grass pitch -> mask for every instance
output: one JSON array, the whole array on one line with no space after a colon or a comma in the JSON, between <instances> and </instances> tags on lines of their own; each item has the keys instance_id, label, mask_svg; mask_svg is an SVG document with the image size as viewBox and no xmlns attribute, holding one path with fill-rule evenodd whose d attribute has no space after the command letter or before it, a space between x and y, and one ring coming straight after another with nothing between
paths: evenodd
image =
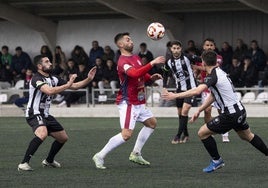
<instances>
[{"instance_id":1,"label":"grass pitch","mask_svg":"<svg viewBox=\"0 0 268 188\"><path fill-rule=\"evenodd\" d=\"M91 159L93 155L101 149L111 137L120 131L118 118L58 118L65 128L69 136L69 140L56 157L63 167L61 169L45 168L41 167L41 162L46 156L53 139L49 137L40 147L30 162L35 171L30 172L17 172L17 165L21 161L27 146L29 142L33 137L31 129L26 123L24 118L0 118L0 187L6 188L7 187L68 187L72 188L76 187L117 188L123 187L134 188L170 188L185 187L189 188L210 187L226 187L230 188L237 187L268 187L268 158L259 152L249 144L240 140L234 131L230 132L230 143L221 143L221 136L215 136L218 146L219 151L225 162L225 167L210 174L203 173L202 169L208 165L210 158L197 136L197 131L202 123L203 118L193 124L189 124L190 141L185 144L172 145L170 142L177 130L178 122L177 118L158 118L158 127L146 144L143 150L143 157L151 162L151 167L140 166L129 162L128 157L133 147L137 134L141 127L141 123L136 125L134 137L127 143L117 148L106 157L105 162L106 170L100 170L96 169ZM264 118L252 118L248 120L252 131L262 137L266 144L268 144L268 119Z\"/></svg>"}]
</instances>

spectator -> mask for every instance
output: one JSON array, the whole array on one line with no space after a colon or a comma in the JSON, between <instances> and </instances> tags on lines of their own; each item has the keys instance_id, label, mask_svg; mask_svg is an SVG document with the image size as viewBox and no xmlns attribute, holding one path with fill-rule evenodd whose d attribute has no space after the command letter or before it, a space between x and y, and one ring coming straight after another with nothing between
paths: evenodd
<instances>
[{"instance_id":1,"label":"spectator","mask_svg":"<svg viewBox=\"0 0 268 188\"><path fill-rule=\"evenodd\" d=\"M255 66L252 61L251 57L247 56L246 56L244 60L244 67L241 75L241 79L243 83L243 86L248 87L254 87L252 86L257 85L258 77L258 72Z\"/></svg>"},{"instance_id":2,"label":"spectator","mask_svg":"<svg viewBox=\"0 0 268 188\"><path fill-rule=\"evenodd\" d=\"M87 66L89 58L85 51L84 51L83 47L82 47L78 45L76 45L71 53L72 60L74 61L76 65L83 64L86 66Z\"/></svg>"},{"instance_id":3,"label":"spectator","mask_svg":"<svg viewBox=\"0 0 268 188\"><path fill-rule=\"evenodd\" d=\"M247 46L242 39L237 39L236 43L236 47L234 51L233 56L239 60L241 63L245 57L246 56L248 52L248 48Z\"/></svg>"},{"instance_id":4,"label":"spectator","mask_svg":"<svg viewBox=\"0 0 268 188\"><path fill-rule=\"evenodd\" d=\"M236 87L243 87L243 83L241 77L242 72L244 68L242 63L241 62L237 57L233 57L232 61L232 65L230 67L229 76L235 88Z\"/></svg>"},{"instance_id":5,"label":"spectator","mask_svg":"<svg viewBox=\"0 0 268 188\"><path fill-rule=\"evenodd\" d=\"M26 109L24 105L28 103L29 97L29 93L28 91L24 91L23 93L23 97L18 98L14 101L15 105L22 109L24 112L25 110ZM33 75L33 71L31 69L27 69L26 71L26 75L24 81L24 85L23 89L29 89L29 85L32 77Z\"/></svg>"},{"instance_id":6,"label":"spectator","mask_svg":"<svg viewBox=\"0 0 268 188\"><path fill-rule=\"evenodd\" d=\"M62 94L64 97L63 101L57 106L60 107L61 107L65 105L65 103L67 107L71 107L71 104L76 102L81 98L86 95L86 93L81 91L64 91L66 92L62 92ZM88 73L89 71L84 64L79 64L78 67L77 72L74 74L77 74L77 78L75 79L74 83L77 82L81 81L87 78L88 77ZM90 82L89 84L83 87L84 88L86 88L91 85Z\"/></svg>"},{"instance_id":7,"label":"spectator","mask_svg":"<svg viewBox=\"0 0 268 188\"><path fill-rule=\"evenodd\" d=\"M104 66L103 72L103 76L102 80L98 82L98 86L100 90L102 89L102 91L99 92L102 94L106 93L103 90L105 88L110 88L112 89L112 93L111 97L115 97L116 90L119 80L117 70L116 64L114 63L112 59L108 59L106 62L106 66Z\"/></svg>"},{"instance_id":8,"label":"spectator","mask_svg":"<svg viewBox=\"0 0 268 188\"><path fill-rule=\"evenodd\" d=\"M232 46L230 46L228 42L223 42L221 51L220 52L221 57L222 55L223 61L221 67L223 71L225 71L227 74L229 71L229 69L232 63L233 51Z\"/></svg>"},{"instance_id":9,"label":"spectator","mask_svg":"<svg viewBox=\"0 0 268 188\"><path fill-rule=\"evenodd\" d=\"M51 51L47 45L43 45L40 50L40 55L45 56L49 58L50 62L53 62L53 56Z\"/></svg>"},{"instance_id":10,"label":"spectator","mask_svg":"<svg viewBox=\"0 0 268 188\"><path fill-rule=\"evenodd\" d=\"M64 78L65 80L69 80L69 76L73 74L76 74L78 71L78 67L74 60L73 59L69 59L67 62L67 68L64 74Z\"/></svg>"},{"instance_id":11,"label":"spectator","mask_svg":"<svg viewBox=\"0 0 268 188\"><path fill-rule=\"evenodd\" d=\"M62 50L60 46L56 46L55 51L53 55L53 74L58 75L63 74L67 67L66 62L66 60L65 54Z\"/></svg>"},{"instance_id":12,"label":"spectator","mask_svg":"<svg viewBox=\"0 0 268 188\"><path fill-rule=\"evenodd\" d=\"M101 58L103 56L104 52L103 48L100 46L99 45L98 41L94 40L93 42L92 40L92 47L89 53L89 66L91 67L95 66L95 62L96 58L100 57Z\"/></svg>"},{"instance_id":13,"label":"spectator","mask_svg":"<svg viewBox=\"0 0 268 188\"><path fill-rule=\"evenodd\" d=\"M6 89L10 88L13 83L13 77L11 67L12 55L8 53L8 48L7 46L3 46L2 49L1 61L0 68L0 89Z\"/></svg>"},{"instance_id":14,"label":"spectator","mask_svg":"<svg viewBox=\"0 0 268 188\"><path fill-rule=\"evenodd\" d=\"M258 46L258 42L256 40L252 40L251 43L251 48L249 50L248 54L251 58L252 63L254 64L258 72L259 71L263 71L265 66L266 66L266 56L263 50Z\"/></svg>"},{"instance_id":15,"label":"spectator","mask_svg":"<svg viewBox=\"0 0 268 188\"><path fill-rule=\"evenodd\" d=\"M187 43L187 47L185 51L184 52L188 54L189 53L189 49L191 49L191 51L194 51L194 55L195 53L198 57L199 56L201 55L201 51L197 48L194 41L193 40L189 40Z\"/></svg>"},{"instance_id":16,"label":"spectator","mask_svg":"<svg viewBox=\"0 0 268 188\"><path fill-rule=\"evenodd\" d=\"M115 53L114 52L111 48L110 46L105 46L104 49L104 53L102 57L103 62L105 62L109 59L113 61L114 61L115 57Z\"/></svg>"},{"instance_id":17,"label":"spectator","mask_svg":"<svg viewBox=\"0 0 268 188\"><path fill-rule=\"evenodd\" d=\"M147 44L143 42L143 43L140 44L140 52L137 54L141 57L146 56L146 57L148 61L149 62L150 62L154 59L153 56L152 52L147 49Z\"/></svg>"},{"instance_id":18,"label":"spectator","mask_svg":"<svg viewBox=\"0 0 268 188\"><path fill-rule=\"evenodd\" d=\"M117 64L119 58L121 54L120 50L117 50L115 54L115 63Z\"/></svg>"},{"instance_id":19,"label":"spectator","mask_svg":"<svg viewBox=\"0 0 268 188\"><path fill-rule=\"evenodd\" d=\"M15 81L23 79L25 79L25 74L27 69L32 69L32 62L29 55L25 52L24 52L20 46L19 46L15 48L16 53L12 58L11 68L14 78Z\"/></svg>"},{"instance_id":20,"label":"spectator","mask_svg":"<svg viewBox=\"0 0 268 188\"><path fill-rule=\"evenodd\" d=\"M100 89L100 94L102 95L106 93L102 90L101 89L103 88L100 88L99 84L100 80L101 82L103 77L104 77L104 66L101 58L99 57L97 57L95 61L95 66L96 64L97 70L95 76L92 82L92 86L95 88L99 87L98 88Z\"/></svg>"},{"instance_id":21,"label":"spectator","mask_svg":"<svg viewBox=\"0 0 268 188\"><path fill-rule=\"evenodd\" d=\"M266 66L265 67L262 75L260 79L259 77L259 86L262 87L263 87L268 85L268 61L267 59Z\"/></svg>"}]
</instances>

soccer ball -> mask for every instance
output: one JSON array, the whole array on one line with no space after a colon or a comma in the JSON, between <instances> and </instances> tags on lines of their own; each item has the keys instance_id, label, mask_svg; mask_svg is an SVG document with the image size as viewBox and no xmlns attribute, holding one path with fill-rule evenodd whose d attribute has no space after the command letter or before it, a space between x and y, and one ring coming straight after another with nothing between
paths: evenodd
<instances>
[{"instance_id":1,"label":"soccer ball","mask_svg":"<svg viewBox=\"0 0 268 188\"><path fill-rule=\"evenodd\" d=\"M159 40L163 38L165 34L165 30L164 26L160 23L156 22L154 22L150 24L147 29L147 33L148 37L152 39L153 40Z\"/></svg>"}]
</instances>

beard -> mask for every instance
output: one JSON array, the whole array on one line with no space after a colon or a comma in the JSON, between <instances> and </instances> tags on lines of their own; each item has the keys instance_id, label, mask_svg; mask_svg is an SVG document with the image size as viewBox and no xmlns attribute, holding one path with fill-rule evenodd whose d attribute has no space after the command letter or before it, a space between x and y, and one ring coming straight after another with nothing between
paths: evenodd
<instances>
[{"instance_id":1,"label":"beard","mask_svg":"<svg viewBox=\"0 0 268 188\"><path fill-rule=\"evenodd\" d=\"M52 71L52 66L51 66L48 68L43 67L42 70L44 72L50 74Z\"/></svg>"},{"instance_id":2,"label":"beard","mask_svg":"<svg viewBox=\"0 0 268 188\"><path fill-rule=\"evenodd\" d=\"M129 46L125 46L125 50L131 53L133 50L133 45Z\"/></svg>"}]
</instances>

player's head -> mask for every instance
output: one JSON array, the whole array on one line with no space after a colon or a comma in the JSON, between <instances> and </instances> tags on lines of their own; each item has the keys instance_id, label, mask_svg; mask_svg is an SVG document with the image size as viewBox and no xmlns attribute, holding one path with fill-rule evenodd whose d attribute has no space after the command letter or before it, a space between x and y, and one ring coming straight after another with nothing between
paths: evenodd
<instances>
[{"instance_id":1,"label":"player's head","mask_svg":"<svg viewBox=\"0 0 268 188\"><path fill-rule=\"evenodd\" d=\"M52 69L53 69L52 64L48 58L47 56L39 55L34 58L34 63L38 71L39 70L40 70L46 73L51 73Z\"/></svg>"},{"instance_id":2,"label":"player's head","mask_svg":"<svg viewBox=\"0 0 268 188\"><path fill-rule=\"evenodd\" d=\"M209 51L204 51L201 56L204 66L213 66L217 65L217 56L216 52L215 52L211 50L207 50Z\"/></svg>"},{"instance_id":3,"label":"player's head","mask_svg":"<svg viewBox=\"0 0 268 188\"><path fill-rule=\"evenodd\" d=\"M216 48L216 44L214 40L215 39L210 38L206 38L203 42L203 50L205 51L209 50L213 50L213 52Z\"/></svg>"},{"instance_id":4,"label":"player's head","mask_svg":"<svg viewBox=\"0 0 268 188\"><path fill-rule=\"evenodd\" d=\"M115 36L114 41L118 48L121 50L123 49L128 52L132 52L133 50L134 45L132 39L130 37L128 32L124 32L126 33L119 33Z\"/></svg>"},{"instance_id":5,"label":"player's head","mask_svg":"<svg viewBox=\"0 0 268 188\"><path fill-rule=\"evenodd\" d=\"M179 58L181 56L182 50L182 45L180 41L171 41L170 44L170 49L174 58Z\"/></svg>"}]
</instances>

